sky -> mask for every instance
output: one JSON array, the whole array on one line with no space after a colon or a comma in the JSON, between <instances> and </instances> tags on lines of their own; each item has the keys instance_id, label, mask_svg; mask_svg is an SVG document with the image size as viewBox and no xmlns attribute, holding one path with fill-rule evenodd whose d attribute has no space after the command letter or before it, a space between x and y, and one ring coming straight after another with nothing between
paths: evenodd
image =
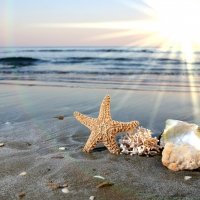
<instances>
[{"instance_id":1,"label":"sky","mask_svg":"<svg viewBox=\"0 0 200 200\"><path fill-rule=\"evenodd\" d=\"M0 0L0 46L136 46L161 46L185 48L192 48L199 45L200 26L199 1L195 0L185 0L183 1L177 0L112 0L24 0Z\"/></svg>"}]
</instances>

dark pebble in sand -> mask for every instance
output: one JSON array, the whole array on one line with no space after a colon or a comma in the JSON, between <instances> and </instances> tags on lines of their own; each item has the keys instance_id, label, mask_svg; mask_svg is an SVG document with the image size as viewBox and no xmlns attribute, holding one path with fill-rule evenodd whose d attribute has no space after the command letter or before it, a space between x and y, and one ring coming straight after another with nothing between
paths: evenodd
<instances>
[{"instance_id":1,"label":"dark pebble in sand","mask_svg":"<svg viewBox=\"0 0 200 200\"><path fill-rule=\"evenodd\" d=\"M28 141L26 144L27 146L31 146L31 145Z\"/></svg>"},{"instance_id":2,"label":"dark pebble in sand","mask_svg":"<svg viewBox=\"0 0 200 200\"><path fill-rule=\"evenodd\" d=\"M64 118L64 116L58 116L59 121L60 120L63 120Z\"/></svg>"},{"instance_id":3,"label":"dark pebble in sand","mask_svg":"<svg viewBox=\"0 0 200 200\"><path fill-rule=\"evenodd\" d=\"M65 157L62 156L53 156L55 157L50 157L52 158L61 159Z\"/></svg>"}]
</instances>

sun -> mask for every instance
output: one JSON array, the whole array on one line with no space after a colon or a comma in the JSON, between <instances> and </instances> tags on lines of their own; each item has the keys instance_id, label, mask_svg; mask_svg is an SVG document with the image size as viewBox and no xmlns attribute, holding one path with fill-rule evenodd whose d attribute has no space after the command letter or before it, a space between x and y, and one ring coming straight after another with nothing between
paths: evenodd
<instances>
[{"instance_id":1,"label":"sun","mask_svg":"<svg viewBox=\"0 0 200 200\"><path fill-rule=\"evenodd\" d=\"M173 0L175 1L169 0L168 1L164 0L160 1L156 0L146 0L145 2L151 7L154 9L157 14L158 26L156 29L158 29L161 35L170 37L170 38L179 42L183 44L186 43L191 42L189 43L195 42L199 42L200 24L199 20L200 16L199 8L200 10L200 5L199 1L189 0L179 1L181 0Z\"/></svg>"},{"instance_id":2,"label":"sun","mask_svg":"<svg viewBox=\"0 0 200 200\"><path fill-rule=\"evenodd\" d=\"M98 35L94 35L94 37L85 38L85 40L104 40L109 39L131 37L133 38L133 42L124 46L158 46L158 45L162 48L177 48L174 50L179 50L185 53L186 60L192 61L191 55L195 48L200 48L200 4L200 0L142 0L145 2L145 6L137 6L136 1L127 0L122 1L119 0L121 3L137 9L146 16L149 16L149 20L145 17L141 20L134 19L126 21L109 21L95 22L73 23L64 23L36 24L36 26L40 26L44 28L70 28L89 29L108 29L113 30L108 33L106 30L104 34Z\"/></svg>"}]
</instances>

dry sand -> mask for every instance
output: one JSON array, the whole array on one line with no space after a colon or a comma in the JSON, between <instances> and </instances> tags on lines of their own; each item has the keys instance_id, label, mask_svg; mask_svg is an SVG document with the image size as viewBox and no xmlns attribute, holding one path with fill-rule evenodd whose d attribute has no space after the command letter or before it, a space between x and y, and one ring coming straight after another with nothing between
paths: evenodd
<instances>
[{"instance_id":1,"label":"dry sand","mask_svg":"<svg viewBox=\"0 0 200 200\"><path fill-rule=\"evenodd\" d=\"M171 171L162 165L161 160L161 155L149 157L122 155L113 155L101 144L91 153L85 153L81 151L91 131L78 122L73 115L73 111L78 111L86 115L97 118L100 105L105 95L110 93L111 97L111 115L114 120L128 122L126 121L138 120L141 126L152 130L156 136L163 130L167 119L177 119L200 124L199 105L200 93L178 92L157 92L135 91L111 90L70 88L64 87L24 86L14 85L0 85L0 142L5 144L0 150L0 200L4 200L17 199L19 194L24 193L25 195L22 199L32 200L41 199L53 199L60 200L65 199L82 200L88 200L90 196L95 196L95 200L113 200L158 199L200 199L200 170L175 172ZM69 193L64 194L61 189L50 188L45 180L50 180L56 184L68 184ZM95 187L105 181L113 182L113 186L98 189ZM105 177L105 180L94 178L95 174ZM192 176L190 180L185 181L183 176ZM65 117L62 121L56 118L61 115ZM26 176L18 176L23 172L27 172ZM59 147L66 147L64 151L59 150ZM117 141L121 135L117 134Z\"/></svg>"}]
</instances>

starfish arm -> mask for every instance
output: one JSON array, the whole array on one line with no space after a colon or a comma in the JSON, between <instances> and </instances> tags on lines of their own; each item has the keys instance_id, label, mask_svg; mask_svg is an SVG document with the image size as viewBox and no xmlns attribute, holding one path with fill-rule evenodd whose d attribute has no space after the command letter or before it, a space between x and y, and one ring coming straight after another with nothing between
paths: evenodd
<instances>
[{"instance_id":1,"label":"starfish arm","mask_svg":"<svg viewBox=\"0 0 200 200\"><path fill-rule=\"evenodd\" d=\"M111 119L110 108L110 95L106 95L103 100L101 105L99 114L98 119L103 120L105 119L107 121Z\"/></svg>"},{"instance_id":2,"label":"starfish arm","mask_svg":"<svg viewBox=\"0 0 200 200\"><path fill-rule=\"evenodd\" d=\"M81 123L87 127L91 130L92 128L92 126L93 128L95 123L96 125L96 119L88 117L78 112L74 112L74 115L77 120Z\"/></svg>"},{"instance_id":3,"label":"starfish arm","mask_svg":"<svg viewBox=\"0 0 200 200\"><path fill-rule=\"evenodd\" d=\"M115 121L113 120L111 124L112 129L113 133L118 134L116 133L124 132L135 129L139 124L139 122L137 121L125 122L121 122Z\"/></svg>"},{"instance_id":4,"label":"starfish arm","mask_svg":"<svg viewBox=\"0 0 200 200\"><path fill-rule=\"evenodd\" d=\"M109 135L105 138L104 138L103 142L104 144L111 153L115 154L119 154L120 152L119 146L117 145L116 140L114 135L110 134L107 134Z\"/></svg>"},{"instance_id":5,"label":"starfish arm","mask_svg":"<svg viewBox=\"0 0 200 200\"><path fill-rule=\"evenodd\" d=\"M99 132L98 135L96 132L92 131L87 141L83 150L86 152L91 152L98 143L102 141L102 136Z\"/></svg>"}]
</instances>

